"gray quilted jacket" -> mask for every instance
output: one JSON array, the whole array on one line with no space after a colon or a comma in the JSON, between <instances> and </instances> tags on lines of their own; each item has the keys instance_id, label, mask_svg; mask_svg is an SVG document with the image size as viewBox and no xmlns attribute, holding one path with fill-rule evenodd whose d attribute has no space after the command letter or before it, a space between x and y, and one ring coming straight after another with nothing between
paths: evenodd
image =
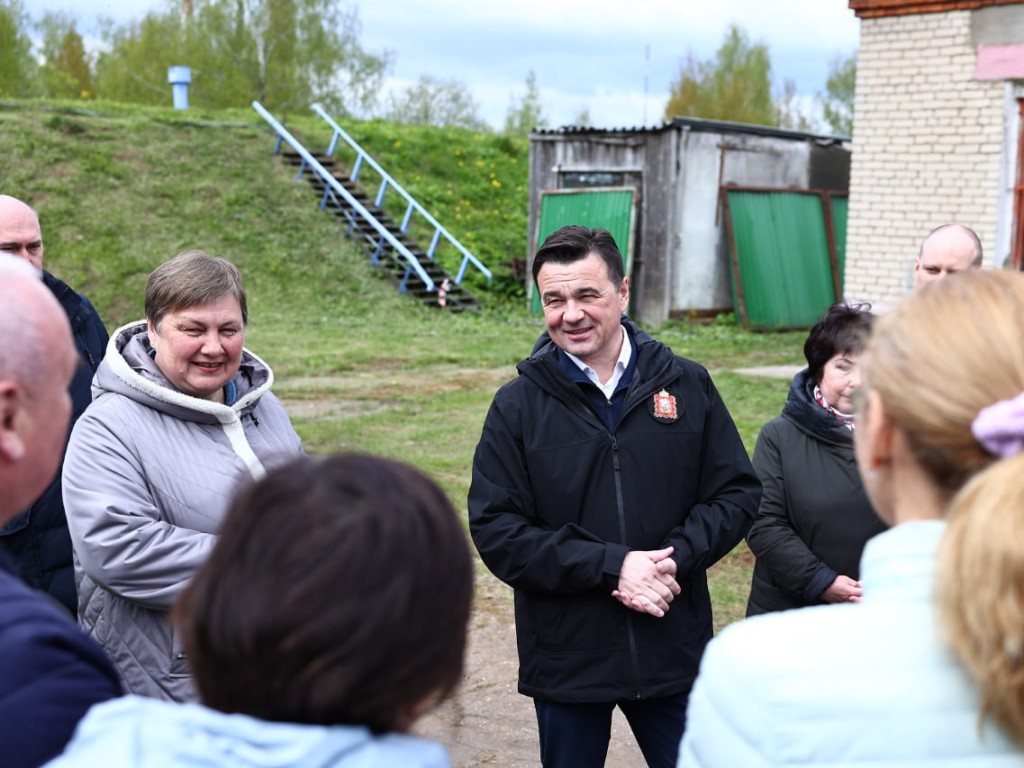
<instances>
[{"instance_id":1,"label":"gray quilted jacket","mask_svg":"<svg viewBox=\"0 0 1024 768\"><path fill-rule=\"evenodd\" d=\"M189 396L171 387L152 359L144 321L122 327L114 333L93 382L94 400L76 424L69 441L63 472L63 495L73 545L80 625L107 651L130 693L180 701L196 698L185 653L168 618L170 608L209 553L234 491L239 485L260 478L268 467L302 452L301 443L279 401L270 391L274 375L262 360L246 350L236 378L237 400L230 406Z\"/></svg>"}]
</instances>

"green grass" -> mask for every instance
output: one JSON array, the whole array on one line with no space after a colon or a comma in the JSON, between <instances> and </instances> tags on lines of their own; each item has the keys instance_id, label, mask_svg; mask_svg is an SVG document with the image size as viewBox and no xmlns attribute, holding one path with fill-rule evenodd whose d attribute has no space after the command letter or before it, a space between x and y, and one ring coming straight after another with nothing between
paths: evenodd
<instances>
[{"instance_id":1,"label":"green grass","mask_svg":"<svg viewBox=\"0 0 1024 768\"><path fill-rule=\"evenodd\" d=\"M0 105L0 191L25 199L40 212L46 247L46 267L92 298L110 329L141 317L145 280L152 269L181 250L198 247L233 260L244 274L251 302L247 345L270 363L278 376L275 391L286 401L308 449L315 453L350 449L375 452L411 462L438 479L459 509L464 509L473 450L493 391L515 375L514 364L529 352L544 323L524 310L524 302L510 303L508 278L494 290L473 286L485 306L480 314L449 315L401 297L342 235L337 220L318 211L308 185L291 183L295 172L272 155L273 139L254 112L182 112L90 102L89 112L62 103L10 102ZM382 123L344 123L385 166L500 275L504 259L526 255L526 143L457 129L397 127ZM653 334L677 351L707 365L750 450L761 425L780 411L788 383L733 374L736 367L799 362L803 334L751 334L726 321L701 325L673 321ZM750 556L741 548L712 571L712 590L721 622L742 616L749 584ZM290 117L288 127L325 145L329 137L316 118Z\"/></svg>"}]
</instances>

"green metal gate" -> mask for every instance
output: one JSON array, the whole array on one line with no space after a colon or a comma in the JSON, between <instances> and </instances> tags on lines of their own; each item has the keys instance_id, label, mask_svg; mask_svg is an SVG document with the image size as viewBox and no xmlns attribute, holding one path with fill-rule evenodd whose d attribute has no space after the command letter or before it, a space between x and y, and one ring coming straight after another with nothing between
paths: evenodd
<instances>
[{"instance_id":1,"label":"green metal gate","mask_svg":"<svg viewBox=\"0 0 1024 768\"><path fill-rule=\"evenodd\" d=\"M723 187L723 196L732 266L734 304L744 327L754 329L804 328L814 324L824 311L842 295L841 276L845 255L846 199L838 194L811 190L772 190L732 187Z\"/></svg>"},{"instance_id":2,"label":"green metal gate","mask_svg":"<svg viewBox=\"0 0 1024 768\"><path fill-rule=\"evenodd\" d=\"M848 212L848 196L831 193L825 193L830 206L839 283L840 296L844 296L844 284L846 253L846 239Z\"/></svg>"},{"instance_id":3,"label":"green metal gate","mask_svg":"<svg viewBox=\"0 0 1024 768\"><path fill-rule=\"evenodd\" d=\"M625 274L629 277L631 269L635 221L635 190L631 187L590 188L559 190L541 190L540 195L540 209L536 241L538 249L545 238L560 227L568 225L577 225L607 229L615 240L623 256ZM535 286L531 286L531 311L538 314L541 310L540 298Z\"/></svg>"}]
</instances>

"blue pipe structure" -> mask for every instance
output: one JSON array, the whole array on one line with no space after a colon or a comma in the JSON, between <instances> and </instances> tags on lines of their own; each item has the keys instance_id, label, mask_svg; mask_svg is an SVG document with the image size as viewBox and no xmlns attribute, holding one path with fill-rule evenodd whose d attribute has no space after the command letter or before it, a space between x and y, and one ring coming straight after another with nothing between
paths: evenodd
<instances>
[{"instance_id":1,"label":"blue pipe structure","mask_svg":"<svg viewBox=\"0 0 1024 768\"><path fill-rule=\"evenodd\" d=\"M379 235L375 253L379 255L386 241L406 263L406 273L399 290L404 292L408 280L413 271L422 280L428 291L434 292L438 289L415 255L382 224L347 190L338 181L302 144L257 101L252 101L252 107L275 131L279 139L289 144L301 158L303 165L311 168L320 178L329 190L344 200L346 204L370 225Z\"/></svg>"},{"instance_id":2,"label":"blue pipe structure","mask_svg":"<svg viewBox=\"0 0 1024 768\"><path fill-rule=\"evenodd\" d=\"M381 208L385 193L389 189L394 189L408 205L400 229L405 233L414 211L420 214L434 230L430 246L426 252L427 256L432 259L442 238L456 248L462 256L462 262L455 279L456 284L460 284L468 265L472 264L491 282L493 273L469 251L389 174L348 134L347 134L319 104L313 104L311 109L326 121L333 131L333 135L326 152L326 156L332 156L338 147L339 138L345 141L356 153L357 157L352 169L351 178L356 181L361 168L364 162L380 175L382 181L376 196L376 205Z\"/></svg>"}]
</instances>

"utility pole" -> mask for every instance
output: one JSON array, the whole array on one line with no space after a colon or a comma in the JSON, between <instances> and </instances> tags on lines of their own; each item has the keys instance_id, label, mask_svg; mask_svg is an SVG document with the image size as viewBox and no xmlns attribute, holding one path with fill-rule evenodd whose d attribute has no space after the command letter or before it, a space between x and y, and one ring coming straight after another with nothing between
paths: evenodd
<instances>
[{"instance_id":1,"label":"utility pole","mask_svg":"<svg viewBox=\"0 0 1024 768\"><path fill-rule=\"evenodd\" d=\"M643 118L642 125L646 128L647 122L647 107L648 91L650 67L650 46L649 44L645 46L645 64L643 86L644 97L643 100Z\"/></svg>"}]
</instances>

